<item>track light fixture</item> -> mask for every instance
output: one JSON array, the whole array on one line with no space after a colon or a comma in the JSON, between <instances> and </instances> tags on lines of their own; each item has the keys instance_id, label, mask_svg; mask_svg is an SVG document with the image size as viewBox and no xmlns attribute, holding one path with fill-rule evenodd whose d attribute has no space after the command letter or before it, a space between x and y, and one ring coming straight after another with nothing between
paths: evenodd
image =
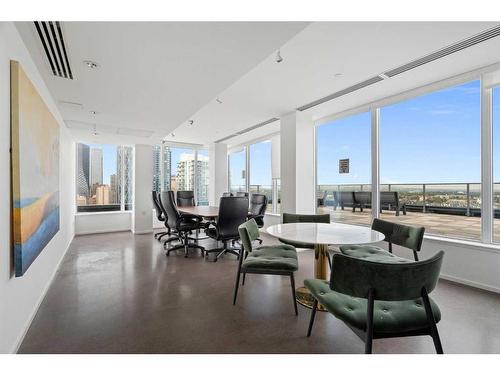
<instances>
[{"instance_id":1,"label":"track light fixture","mask_svg":"<svg viewBox=\"0 0 500 375\"><path fill-rule=\"evenodd\" d=\"M276 63L280 63L284 60L283 59L280 53L280 50L277 51L276 60L275 59Z\"/></svg>"}]
</instances>

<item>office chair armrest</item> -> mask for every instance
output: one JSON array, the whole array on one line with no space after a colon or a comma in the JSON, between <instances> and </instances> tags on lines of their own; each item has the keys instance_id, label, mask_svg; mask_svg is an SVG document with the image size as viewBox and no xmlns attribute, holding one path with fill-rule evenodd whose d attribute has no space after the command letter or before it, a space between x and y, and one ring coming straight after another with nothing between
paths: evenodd
<instances>
[{"instance_id":1,"label":"office chair armrest","mask_svg":"<svg viewBox=\"0 0 500 375\"><path fill-rule=\"evenodd\" d=\"M192 214L186 213L182 213L180 217L180 220L195 220L199 223L201 223L203 220L204 219L200 216Z\"/></svg>"},{"instance_id":2,"label":"office chair armrest","mask_svg":"<svg viewBox=\"0 0 500 375\"><path fill-rule=\"evenodd\" d=\"M253 214L249 214L247 217L248 220L253 219L262 218L263 220L265 215L263 214L257 215Z\"/></svg>"}]
</instances>

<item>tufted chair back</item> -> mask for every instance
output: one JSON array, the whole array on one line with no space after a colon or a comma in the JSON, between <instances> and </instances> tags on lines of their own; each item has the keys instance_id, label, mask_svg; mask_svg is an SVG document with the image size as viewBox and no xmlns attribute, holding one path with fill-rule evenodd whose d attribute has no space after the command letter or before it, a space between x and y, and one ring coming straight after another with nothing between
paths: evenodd
<instances>
[{"instance_id":1,"label":"tufted chair back","mask_svg":"<svg viewBox=\"0 0 500 375\"><path fill-rule=\"evenodd\" d=\"M195 206L194 191L177 191L177 204L179 207L186 206Z\"/></svg>"},{"instance_id":2,"label":"tufted chair back","mask_svg":"<svg viewBox=\"0 0 500 375\"><path fill-rule=\"evenodd\" d=\"M372 223L372 229L382 233L385 235L385 239L389 244L389 252L392 252L392 244L393 244L413 250L415 260L418 261L418 256L417 252L420 251L422 245L425 228L423 227L416 227L399 224L378 219L374 219Z\"/></svg>"},{"instance_id":3,"label":"tufted chair back","mask_svg":"<svg viewBox=\"0 0 500 375\"><path fill-rule=\"evenodd\" d=\"M245 251L250 253L252 250L252 242L259 238L259 231L257 223L254 219L250 219L244 223L239 226L238 229L243 246L243 248Z\"/></svg>"},{"instance_id":4,"label":"tufted chair back","mask_svg":"<svg viewBox=\"0 0 500 375\"><path fill-rule=\"evenodd\" d=\"M249 210L252 215L264 215L266 211L267 207L267 196L263 194L252 194L250 202L250 206Z\"/></svg>"},{"instance_id":5,"label":"tufted chair back","mask_svg":"<svg viewBox=\"0 0 500 375\"><path fill-rule=\"evenodd\" d=\"M396 301L405 301L421 298L424 289L429 294L435 287L439 277L444 252L440 251L432 257L426 260L409 263L386 263L374 262L339 254L333 255L330 283L330 288L340 293L359 298L367 298L370 290L374 291L375 300Z\"/></svg>"},{"instance_id":6,"label":"tufted chair back","mask_svg":"<svg viewBox=\"0 0 500 375\"><path fill-rule=\"evenodd\" d=\"M330 223L330 214L299 214L283 213L283 224L290 223Z\"/></svg>"}]
</instances>

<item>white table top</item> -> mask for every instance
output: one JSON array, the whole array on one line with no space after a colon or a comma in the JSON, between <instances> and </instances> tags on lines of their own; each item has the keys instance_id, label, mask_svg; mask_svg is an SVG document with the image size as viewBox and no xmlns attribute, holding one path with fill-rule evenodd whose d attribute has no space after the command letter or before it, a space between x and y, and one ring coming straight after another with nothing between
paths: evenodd
<instances>
[{"instance_id":1,"label":"white table top","mask_svg":"<svg viewBox=\"0 0 500 375\"><path fill-rule=\"evenodd\" d=\"M271 235L288 241L301 242L309 244L339 245L357 245L368 244L382 241L385 237L382 233L375 231L368 227L336 223L289 223L287 224L279 224L268 227L267 232Z\"/></svg>"}]
</instances>

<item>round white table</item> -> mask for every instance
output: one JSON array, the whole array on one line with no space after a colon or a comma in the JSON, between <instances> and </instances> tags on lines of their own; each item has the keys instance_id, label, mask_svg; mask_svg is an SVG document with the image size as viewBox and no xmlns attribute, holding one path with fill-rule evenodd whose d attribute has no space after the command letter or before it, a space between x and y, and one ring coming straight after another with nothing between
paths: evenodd
<instances>
[{"instance_id":1,"label":"round white table","mask_svg":"<svg viewBox=\"0 0 500 375\"><path fill-rule=\"evenodd\" d=\"M327 280L329 275L328 252L328 246L357 245L370 244L383 241L385 237L382 233L375 231L368 227L337 223L288 223L274 225L267 228L267 232L273 236L286 241L300 242L313 245L315 250L314 277L318 279L322 279ZM297 302L306 307L312 308L314 301L308 289L302 286L296 290ZM320 305L319 310L324 310Z\"/></svg>"}]
</instances>

